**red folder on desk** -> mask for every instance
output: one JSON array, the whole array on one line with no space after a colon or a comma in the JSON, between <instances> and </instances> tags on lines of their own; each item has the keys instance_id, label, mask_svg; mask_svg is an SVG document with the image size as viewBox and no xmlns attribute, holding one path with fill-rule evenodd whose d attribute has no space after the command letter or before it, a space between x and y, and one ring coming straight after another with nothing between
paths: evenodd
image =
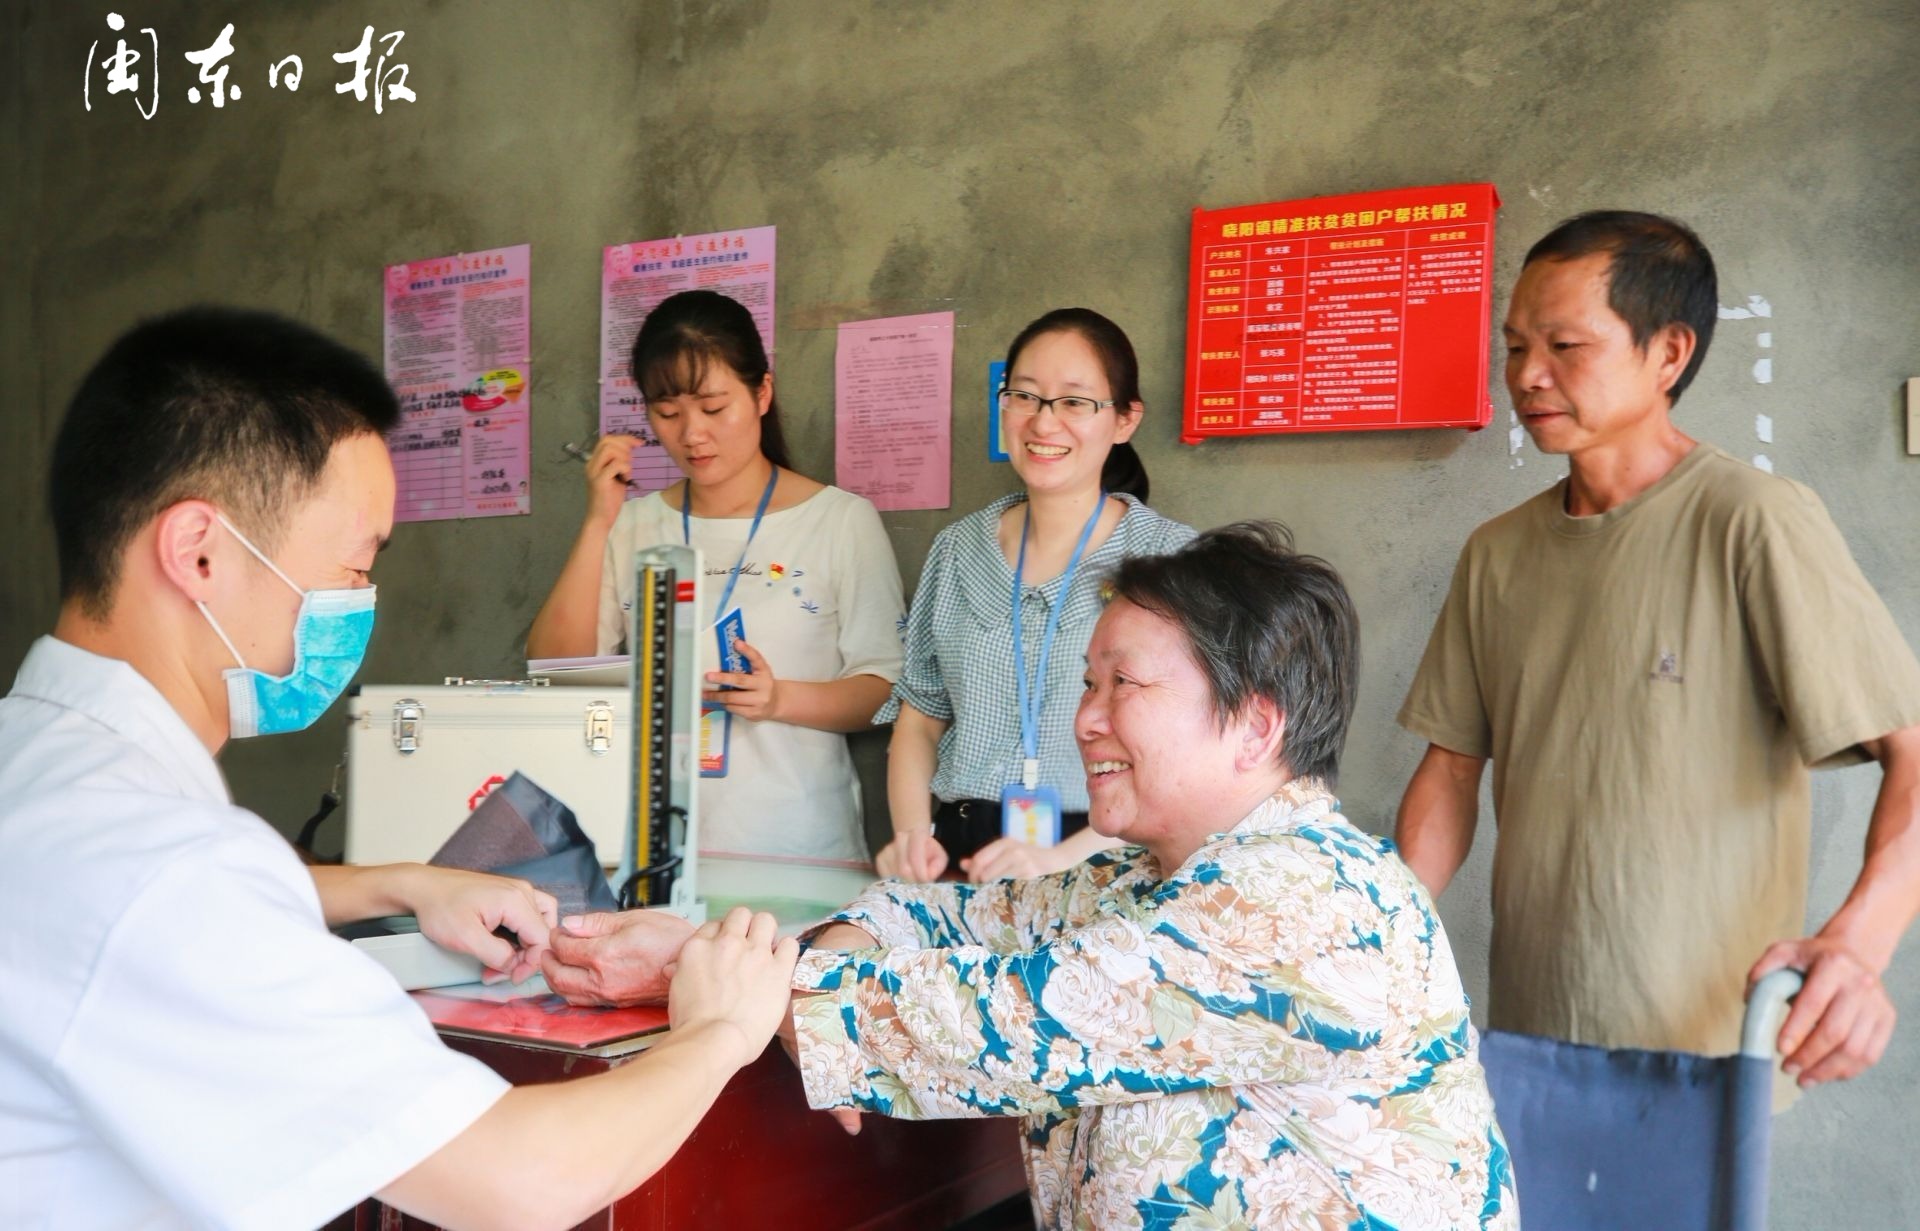
<instances>
[{"instance_id":1,"label":"red folder on desk","mask_svg":"<svg viewBox=\"0 0 1920 1231\"><path fill-rule=\"evenodd\" d=\"M665 1006L644 1006L620 1009L584 1008L570 1005L560 996L550 992L509 997L494 988L473 984L411 993L438 1031L449 1034L502 1039L527 1045L588 1052L668 1029L668 1014Z\"/></svg>"}]
</instances>

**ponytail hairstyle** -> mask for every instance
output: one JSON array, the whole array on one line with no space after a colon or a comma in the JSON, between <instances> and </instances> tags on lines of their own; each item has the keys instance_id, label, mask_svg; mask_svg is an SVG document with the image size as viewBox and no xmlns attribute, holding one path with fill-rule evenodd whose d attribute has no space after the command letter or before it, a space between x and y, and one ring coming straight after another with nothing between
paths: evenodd
<instances>
[{"instance_id":1,"label":"ponytail hairstyle","mask_svg":"<svg viewBox=\"0 0 1920 1231\"><path fill-rule=\"evenodd\" d=\"M1085 340L1095 350L1107 379L1115 414L1132 413L1132 406L1140 401L1137 357L1128 338L1116 323L1089 308L1056 308L1028 324L1012 341L1005 362L1010 374L1021 351L1036 338L1051 333L1074 333ZM1149 498L1149 479L1141 458L1130 442L1115 442L1103 464L1101 480L1104 491L1131 495L1144 504Z\"/></svg>"},{"instance_id":2,"label":"ponytail hairstyle","mask_svg":"<svg viewBox=\"0 0 1920 1231\"><path fill-rule=\"evenodd\" d=\"M650 401L698 393L711 364L722 364L747 386L756 392L768 375L770 366L762 337L748 309L738 301L712 290L690 290L667 297L647 315L635 339L631 355L631 372L641 395ZM791 469L776 396L760 419L760 451L774 466Z\"/></svg>"}]
</instances>

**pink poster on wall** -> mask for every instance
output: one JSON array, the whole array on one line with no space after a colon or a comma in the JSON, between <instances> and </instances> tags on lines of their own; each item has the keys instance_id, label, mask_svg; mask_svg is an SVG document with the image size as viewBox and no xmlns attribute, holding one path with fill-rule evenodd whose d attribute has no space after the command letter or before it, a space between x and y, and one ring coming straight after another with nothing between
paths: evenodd
<instances>
[{"instance_id":1,"label":"pink poster on wall","mask_svg":"<svg viewBox=\"0 0 1920 1231\"><path fill-rule=\"evenodd\" d=\"M600 433L633 435L644 442L635 451L628 498L667 487L681 474L650 432L644 400L632 379L630 365L633 342L646 315L666 297L685 290L708 289L730 296L750 309L770 359L774 355L775 227L760 227L613 245L603 250L600 377Z\"/></svg>"},{"instance_id":2,"label":"pink poster on wall","mask_svg":"<svg viewBox=\"0 0 1920 1231\"><path fill-rule=\"evenodd\" d=\"M942 509L950 506L952 361L954 345L954 312L941 312L843 323L839 326L836 354L836 485L868 498L879 510Z\"/></svg>"},{"instance_id":3,"label":"pink poster on wall","mask_svg":"<svg viewBox=\"0 0 1920 1231\"><path fill-rule=\"evenodd\" d=\"M403 420L388 438L398 486L396 521L419 521L529 513L530 390L529 249L528 244L386 266L384 280L384 369L400 400Z\"/></svg>"}]
</instances>

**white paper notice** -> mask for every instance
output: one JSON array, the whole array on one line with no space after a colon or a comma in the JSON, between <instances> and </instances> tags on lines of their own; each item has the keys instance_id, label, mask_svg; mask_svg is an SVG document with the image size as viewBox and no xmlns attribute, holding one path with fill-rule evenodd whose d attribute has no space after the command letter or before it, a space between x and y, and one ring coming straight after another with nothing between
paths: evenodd
<instances>
[{"instance_id":1,"label":"white paper notice","mask_svg":"<svg viewBox=\"0 0 1920 1231\"><path fill-rule=\"evenodd\" d=\"M387 438L397 478L396 522L529 513L530 330L529 325L530 250L528 244L387 266L384 279L384 370L400 399L403 420Z\"/></svg>"},{"instance_id":2,"label":"white paper notice","mask_svg":"<svg viewBox=\"0 0 1920 1231\"><path fill-rule=\"evenodd\" d=\"M734 298L751 310L770 360L774 353L775 227L765 227L614 245L603 249L600 379L600 429L602 434L629 433L646 443L635 449L628 498L667 487L681 475L650 431L644 401L631 375L631 349L646 314L671 294L693 289L710 289Z\"/></svg>"},{"instance_id":3,"label":"white paper notice","mask_svg":"<svg viewBox=\"0 0 1920 1231\"><path fill-rule=\"evenodd\" d=\"M951 404L954 313L945 312L844 323L839 326L836 356L836 484L865 497L881 510L942 509L950 506Z\"/></svg>"}]
</instances>

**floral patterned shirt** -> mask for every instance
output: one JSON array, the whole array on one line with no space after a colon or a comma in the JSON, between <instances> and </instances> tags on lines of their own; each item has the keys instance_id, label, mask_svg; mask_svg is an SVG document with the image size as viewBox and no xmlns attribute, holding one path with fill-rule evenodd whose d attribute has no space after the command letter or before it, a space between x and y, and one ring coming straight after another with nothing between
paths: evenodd
<instances>
[{"instance_id":1,"label":"floral patterned shirt","mask_svg":"<svg viewBox=\"0 0 1920 1231\"><path fill-rule=\"evenodd\" d=\"M984 885L878 883L835 918L866 928L884 947L852 952L810 950L799 963L796 1021L802 1077L812 1107L848 1106L908 1118L1022 1114L1030 1192L1040 1228L1314 1228L1518 1228L1514 1176L1494 1115L1456 965L1427 893L1386 843L1352 827L1318 783L1298 781L1202 847L1167 878L1138 846L1104 853L1060 874Z\"/></svg>"}]
</instances>

